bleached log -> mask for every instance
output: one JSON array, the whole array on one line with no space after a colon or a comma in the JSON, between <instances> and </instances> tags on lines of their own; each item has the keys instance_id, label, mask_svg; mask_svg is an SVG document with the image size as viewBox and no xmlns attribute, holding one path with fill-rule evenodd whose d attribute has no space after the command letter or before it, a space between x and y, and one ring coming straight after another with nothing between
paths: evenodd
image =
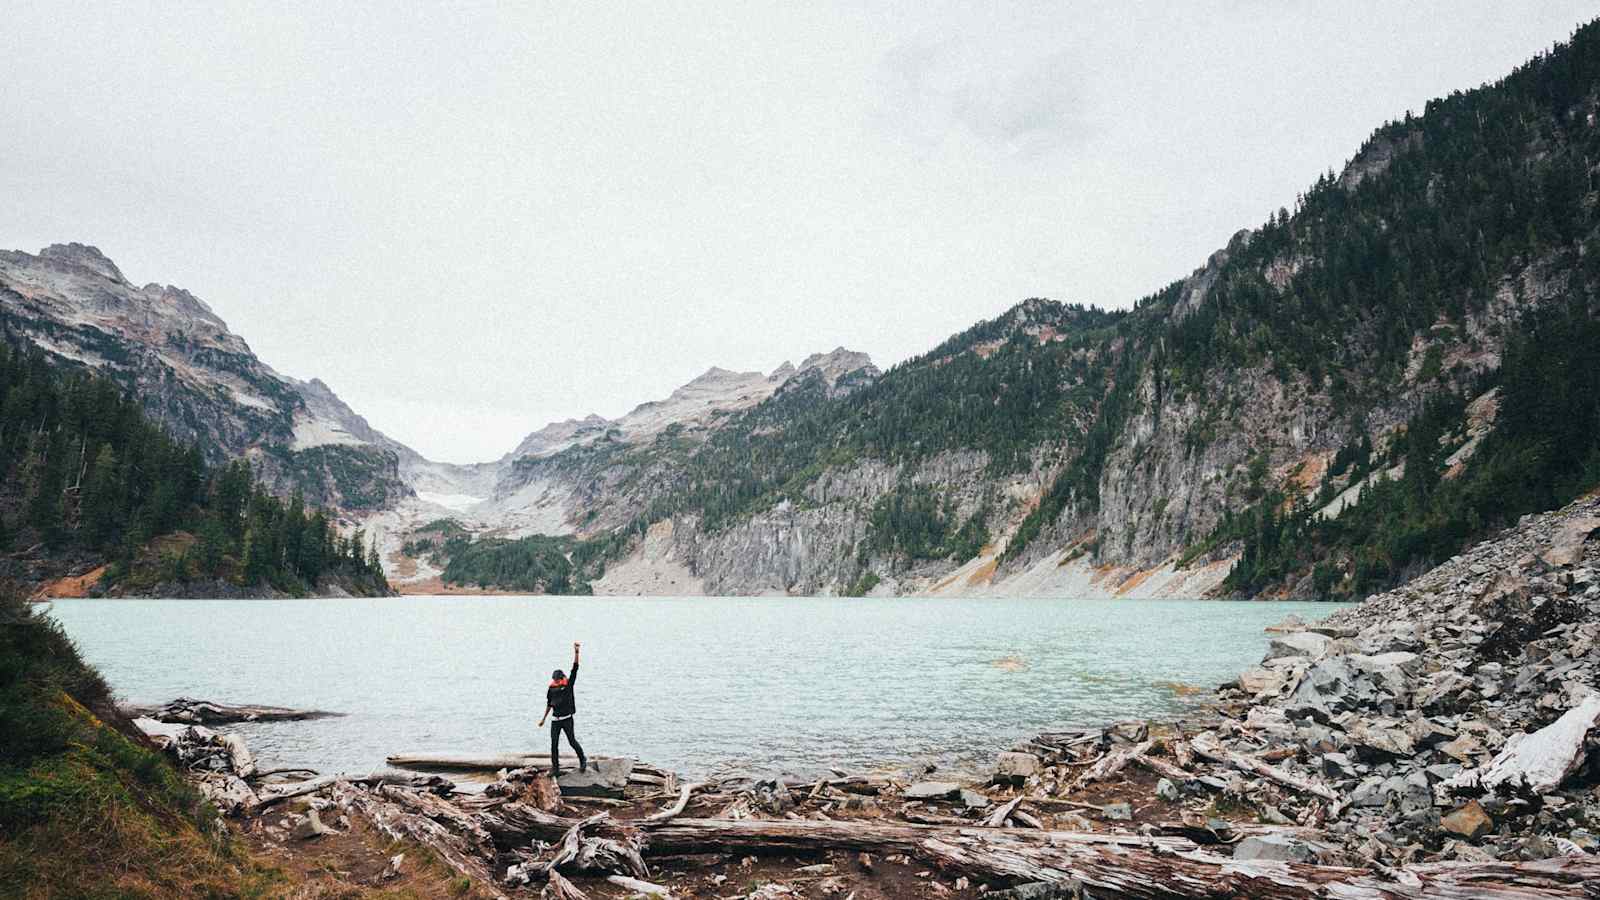
<instances>
[{"instance_id":1,"label":"bleached log","mask_svg":"<svg viewBox=\"0 0 1600 900\"><path fill-rule=\"evenodd\" d=\"M1191 744L1198 755L1214 761L1226 763L1244 771L1251 772L1278 782L1301 792L1317 796L1334 803L1339 802L1339 795L1328 785L1308 779L1295 776L1254 757L1225 748L1213 740L1202 741L1198 736Z\"/></svg>"},{"instance_id":2,"label":"bleached log","mask_svg":"<svg viewBox=\"0 0 1600 900\"><path fill-rule=\"evenodd\" d=\"M427 778L422 776L393 773L373 773L365 775L338 774L323 776L296 783L278 786L260 792L260 797L256 807L263 808L286 800L319 792L340 783L373 786L388 784L417 788L440 789L450 786L450 782L440 777Z\"/></svg>"},{"instance_id":3,"label":"bleached log","mask_svg":"<svg viewBox=\"0 0 1600 900\"><path fill-rule=\"evenodd\" d=\"M1586 881L1600 881L1600 857L1572 857L1526 863L1437 863L1396 869L1396 880L1379 877L1366 870L1230 858L1204 851L1187 838L921 825L879 821L675 819L640 830L648 856L740 852L774 854L836 850L883 855L905 853L952 872L983 878L1082 884L1091 894L1135 898L1201 898L1228 897L1298 900L1335 897L1344 900L1412 900L1424 897L1494 900L1548 900L1560 897L1583 898ZM533 838L552 840L577 823L514 803L484 812L485 824L500 846L523 845ZM601 832L620 827L614 822L597 826Z\"/></svg>"},{"instance_id":4,"label":"bleached log","mask_svg":"<svg viewBox=\"0 0 1600 900\"><path fill-rule=\"evenodd\" d=\"M494 771L502 769L536 768L548 770L548 753L541 757L531 754L508 753L504 754L455 754L407 753L391 755L386 758L386 764L396 768L476 771Z\"/></svg>"},{"instance_id":5,"label":"bleached log","mask_svg":"<svg viewBox=\"0 0 1600 900\"><path fill-rule=\"evenodd\" d=\"M1020 794L998 808L984 820L983 824L987 827L994 828L999 828L1003 826L1006 819L1023 799Z\"/></svg>"},{"instance_id":6,"label":"bleached log","mask_svg":"<svg viewBox=\"0 0 1600 900\"><path fill-rule=\"evenodd\" d=\"M552 869L547 872L547 880L550 892L556 900L588 900L588 896L558 872Z\"/></svg>"},{"instance_id":7,"label":"bleached log","mask_svg":"<svg viewBox=\"0 0 1600 900\"><path fill-rule=\"evenodd\" d=\"M218 735L217 739L225 749L229 756L233 773L241 779L251 779L256 773L256 761L241 735L230 733Z\"/></svg>"},{"instance_id":8,"label":"bleached log","mask_svg":"<svg viewBox=\"0 0 1600 900\"><path fill-rule=\"evenodd\" d=\"M582 833L584 828L596 825L608 818L610 814L602 812L576 822L568 828L555 848L551 858L542 865L546 872L554 871L576 860L582 849Z\"/></svg>"},{"instance_id":9,"label":"bleached log","mask_svg":"<svg viewBox=\"0 0 1600 900\"><path fill-rule=\"evenodd\" d=\"M167 723L214 725L240 722L305 720L341 716L341 713L320 710L249 704L238 705L180 697L165 704L153 705L124 705L118 708L131 718L148 718Z\"/></svg>"},{"instance_id":10,"label":"bleached log","mask_svg":"<svg viewBox=\"0 0 1600 900\"><path fill-rule=\"evenodd\" d=\"M610 875L606 880L611 883L628 890L651 897L671 898L673 896L670 890L663 886L620 875Z\"/></svg>"},{"instance_id":11,"label":"bleached log","mask_svg":"<svg viewBox=\"0 0 1600 900\"><path fill-rule=\"evenodd\" d=\"M258 796L248 783L242 779L230 774L208 773L197 776L195 786L206 799L223 815L234 816L245 810L252 808L258 803Z\"/></svg>"},{"instance_id":12,"label":"bleached log","mask_svg":"<svg viewBox=\"0 0 1600 900\"><path fill-rule=\"evenodd\" d=\"M542 772L550 772L549 753L507 753L487 754L418 752L397 754L386 757L386 764L395 768L430 771L473 771L492 772L500 770L530 769ZM663 785L668 775L655 767L635 763L628 782L638 784ZM626 758L597 756L589 758L591 766Z\"/></svg>"},{"instance_id":13,"label":"bleached log","mask_svg":"<svg viewBox=\"0 0 1600 900\"><path fill-rule=\"evenodd\" d=\"M1449 789L1478 788L1490 791L1503 785L1523 786L1540 795L1557 789L1586 759L1586 742L1589 734L1600 726L1600 694L1591 694L1551 724L1535 732L1514 735L1486 768L1462 771L1443 783Z\"/></svg>"},{"instance_id":14,"label":"bleached log","mask_svg":"<svg viewBox=\"0 0 1600 900\"><path fill-rule=\"evenodd\" d=\"M668 821L682 813L687 806L690 797L693 791L701 787L703 783L696 782L683 784L678 798L674 805L649 816L637 820L637 824L644 826Z\"/></svg>"},{"instance_id":15,"label":"bleached log","mask_svg":"<svg viewBox=\"0 0 1600 900\"><path fill-rule=\"evenodd\" d=\"M1114 748L1105 754L1089 768L1079 774L1065 792L1070 793L1087 784L1108 779L1119 772L1135 759L1147 753L1154 745L1155 741L1148 739L1131 746Z\"/></svg>"},{"instance_id":16,"label":"bleached log","mask_svg":"<svg viewBox=\"0 0 1600 900\"><path fill-rule=\"evenodd\" d=\"M1013 811L1011 818L1020 823L1032 828L1040 830L1044 830L1044 826L1043 822L1034 816L1019 809Z\"/></svg>"}]
</instances>

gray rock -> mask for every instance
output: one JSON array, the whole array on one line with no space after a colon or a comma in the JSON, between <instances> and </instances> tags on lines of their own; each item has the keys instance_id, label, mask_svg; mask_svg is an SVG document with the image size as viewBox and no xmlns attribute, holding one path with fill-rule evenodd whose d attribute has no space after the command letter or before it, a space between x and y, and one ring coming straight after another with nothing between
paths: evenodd
<instances>
[{"instance_id":1,"label":"gray rock","mask_svg":"<svg viewBox=\"0 0 1600 900\"><path fill-rule=\"evenodd\" d=\"M1180 793L1178 787L1169 780L1165 778L1161 778L1158 782L1155 791L1156 796L1160 799L1167 802L1175 802L1180 799Z\"/></svg>"},{"instance_id":2,"label":"gray rock","mask_svg":"<svg viewBox=\"0 0 1600 900\"><path fill-rule=\"evenodd\" d=\"M996 782L1022 783L1028 778L1039 774L1042 768L1039 761L1032 753L1014 752L1001 752L997 760L995 778Z\"/></svg>"},{"instance_id":3,"label":"gray rock","mask_svg":"<svg viewBox=\"0 0 1600 900\"><path fill-rule=\"evenodd\" d=\"M294 827L291 833L292 837L298 840L306 840L318 838L335 832L323 824L320 819L317 810L309 809L305 816Z\"/></svg>"},{"instance_id":4,"label":"gray rock","mask_svg":"<svg viewBox=\"0 0 1600 900\"><path fill-rule=\"evenodd\" d=\"M594 796L616 798L622 797L634 765L634 760L630 758L608 758L597 760L591 760L586 771L567 771L557 781L563 795L574 796Z\"/></svg>"},{"instance_id":5,"label":"gray rock","mask_svg":"<svg viewBox=\"0 0 1600 900\"><path fill-rule=\"evenodd\" d=\"M942 782L927 781L916 783L908 787L903 795L906 799L915 800L944 799L953 799L958 796L962 788L960 784L955 782Z\"/></svg>"},{"instance_id":6,"label":"gray rock","mask_svg":"<svg viewBox=\"0 0 1600 900\"><path fill-rule=\"evenodd\" d=\"M1120 802L1103 806L1100 811L1106 819L1124 821L1133 819L1133 812L1130 802Z\"/></svg>"},{"instance_id":7,"label":"gray rock","mask_svg":"<svg viewBox=\"0 0 1600 900\"><path fill-rule=\"evenodd\" d=\"M1270 660L1288 657L1320 657L1331 643L1331 639L1325 635L1302 631L1274 637L1269 643L1269 648L1265 659Z\"/></svg>"},{"instance_id":8,"label":"gray rock","mask_svg":"<svg viewBox=\"0 0 1600 900\"><path fill-rule=\"evenodd\" d=\"M1345 753L1325 753L1321 758L1321 766L1324 774L1332 778L1341 779L1353 778L1357 774L1355 765Z\"/></svg>"},{"instance_id":9,"label":"gray rock","mask_svg":"<svg viewBox=\"0 0 1600 900\"><path fill-rule=\"evenodd\" d=\"M1271 860L1307 864L1316 864L1317 854L1314 848L1302 841L1279 835L1248 836L1234 847L1233 858L1240 860Z\"/></svg>"}]
</instances>

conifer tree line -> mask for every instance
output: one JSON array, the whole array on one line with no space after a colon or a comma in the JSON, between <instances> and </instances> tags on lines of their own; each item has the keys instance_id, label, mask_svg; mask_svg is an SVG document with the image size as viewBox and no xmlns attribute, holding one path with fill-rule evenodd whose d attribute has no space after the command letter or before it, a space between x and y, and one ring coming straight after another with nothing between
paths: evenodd
<instances>
[{"instance_id":1,"label":"conifer tree line","mask_svg":"<svg viewBox=\"0 0 1600 900\"><path fill-rule=\"evenodd\" d=\"M368 549L361 531L343 537L323 510L307 510L299 494L286 501L263 490L244 460L207 468L197 447L177 441L146 418L138 403L107 377L54 365L36 348L18 349L0 341L0 552L20 551L56 557L97 557L111 561L101 586L175 584L208 579L225 580L245 588L267 586L288 593L307 593L327 579L336 579L354 593L386 593L388 589L375 548Z\"/></svg>"}]
</instances>

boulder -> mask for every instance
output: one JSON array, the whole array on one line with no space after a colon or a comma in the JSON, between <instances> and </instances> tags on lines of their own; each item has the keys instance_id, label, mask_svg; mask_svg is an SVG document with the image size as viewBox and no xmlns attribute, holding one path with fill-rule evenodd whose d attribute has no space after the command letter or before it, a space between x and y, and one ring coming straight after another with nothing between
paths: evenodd
<instances>
[{"instance_id":1,"label":"boulder","mask_svg":"<svg viewBox=\"0 0 1600 900\"><path fill-rule=\"evenodd\" d=\"M1375 753L1399 757L1410 757L1415 751L1413 741L1406 729L1399 727L1397 723L1386 723L1382 720L1356 720L1350 724L1346 731L1349 741L1360 750L1365 750L1369 756Z\"/></svg>"},{"instance_id":2,"label":"boulder","mask_svg":"<svg viewBox=\"0 0 1600 900\"><path fill-rule=\"evenodd\" d=\"M1241 690L1253 696L1259 696L1265 694L1276 694L1288 681L1287 675L1281 671L1263 668L1256 668L1241 673L1238 678L1238 683Z\"/></svg>"},{"instance_id":3,"label":"boulder","mask_svg":"<svg viewBox=\"0 0 1600 900\"><path fill-rule=\"evenodd\" d=\"M1347 754L1334 752L1322 754L1321 761L1321 768L1325 776L1337 779L1344 779L1353 778L1357 774L1355 765Z\"/></svg>"},{"instance_id":4,"label":"boulder","mask_svg":"<svg viewBox=\"0 0 1600 900\"><path fill-rule=\"evenodd\" d=\"M1275 637L1270 640L1268 652L1265 659L1269 660L1288 657L1306 657L1315 658L1321 656L1327 649L1331 641L1329 637L1311 632L1301 631Z\"/></svg>"},{"instance_id":5,"label":"boulder","mask_svg":"<svg viewBox=\"0 0 1600 900\"><path fill-rule=\"evenodd\" d=\"M1176 802L1180 797L1179 789L1168 778L1161 778L1158 782L1155 791L1156 796L1160 799L1167 802Z\"/></svg>"},{"instance_id":6,"label":"boulder","mask_svg":"<svg viewBox=\"0 0 1600 900\"><path fill-rule=\"evenodd\" d=\"M1040 774L1041 764L1035 756L1027 752L1000 752L997 761L995 779L998 782L1021 783L1028 778Z\"/></svg>"},{"instance_id":7,"label":"boulder","mask_svg":"<svg viewBox=\"0 0 1600 900\"><path fill-rule=\"evenodd\" d=\"M322 823L316 810L311 808L299 823L295 825L291 833L292 837L298 840L306 840L318 838L335 832Z\"/></svg>"},{"instance_id":8,"label":"boulder","mask_svg":"<svg viewBox=\"0 0 1600 900\"><path fill-rule=\"evenodd\" d=\"M1282 835L1247 836L1234 847L1233 858L1237 860L1267 860L1309 864L1315 864L1318 860L1316 850L1307 843Z\"/></svg>"},{"instance_id":9,"label":"boulder","mask_svg":"<svg viewBox=\"0 0 1600 900\"><path fill-rule=\"evenodd\" d=\"M1492 831L1494 822L1478 802L1473 800L1453 811L1441 819L1441 829L1469 840L1476 840Z\"/></svg>"},{"instance_id":10,"label":"boulder","mask_svg":"<svg viewBox=\"0 0 1600 900\"><path fill-rule=\"evenodd\" d=\"M1337 713L1363 708L1377 707L1383 701L1393 701L1396 694L1356 664L1356 655L1344 655L1321 660L1307 670L1285 705L1285 712L1298 717L1310 717L1326 723Z\"/></svg>"},{"instance_id":11,"label":"boulder","mask_svg":"<svg viewBox=\"0 0 1600 900\"><path fill-rule=\"evenodd\" d=\"M1470 763L1485 752L1485 748L1475 739L1469 735L1463 734L1437 747L1439 752L1461 763Z\"/></svg>"},{"instance_id":12,"label":"boulder","mask_svg":"<svg viewBox=\"0 0 1600 900\"><path fill-rule=\"evenodd\" d=\"M567 796L586 796L622 798L634 765L634 760L630 758L606 758L590 761L586 771L568 771L557 780L561 793Z\"/></svg>"},{"instance_id":13,"label":"boulder","mask_svg":"<svg viewBox=\"0 0 1600 900\"><path fill-rule=\"evenodd\" d=\"M1539 555L1541 560L1551 567L1563 567L1572 566L1582 561L1584 554L1584 545L1590 535L1600 529L1600 518L1585 516L1568 520L1550 539L1549 546Z\"/></svg>"},{"instance_id":14,"label":"boulder","mask_svg":"<svg viewBox=\"0 0 1600 900\"><path fill-rule=\"evenodd\" d=\"M969 809L982 809L992 804L989 798L983 794L972 790L963 789L959 793L959 799L963 806Z\"/></svg>"},{"instance_id":15,"label":"boulder","mask_svg":"<svg viewBox=\"0 0 1600 900\"><path fill-rule=\"evenodd\" d=\"M913 784L906 789L903 795L906 799L913 800L952 799L958 797L962 789L961 784L954 782L945 782L925 781Z\"/></svg>"}]
</instances>

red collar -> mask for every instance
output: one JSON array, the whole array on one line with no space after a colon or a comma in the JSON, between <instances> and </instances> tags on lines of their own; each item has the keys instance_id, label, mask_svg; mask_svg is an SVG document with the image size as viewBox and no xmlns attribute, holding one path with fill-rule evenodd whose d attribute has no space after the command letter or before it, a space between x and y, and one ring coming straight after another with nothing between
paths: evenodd
<instances>
[{"instance_id":1,"label":"red collar","mask_svg":"<svg viewBox=\"0 0 1600 900\"><path fill-rule=\"evenodd\" d=\"M569 682L566 678L559 680L552 680L549 686L553 689L567 686Z\"/></svg>"}]
</instances>

